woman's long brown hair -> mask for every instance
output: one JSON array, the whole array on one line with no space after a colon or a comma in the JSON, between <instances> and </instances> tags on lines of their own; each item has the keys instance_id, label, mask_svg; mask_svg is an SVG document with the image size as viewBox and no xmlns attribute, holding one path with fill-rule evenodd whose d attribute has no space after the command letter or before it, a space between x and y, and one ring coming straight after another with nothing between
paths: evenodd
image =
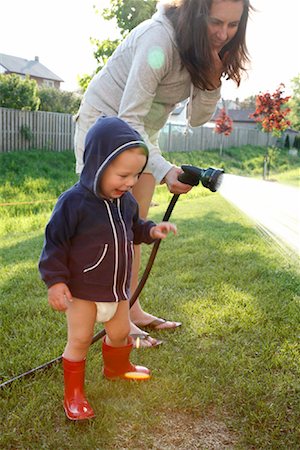
<instances>
[{"instance_id":1,"label":"woman's long brown hair","mask_svg":"<svg viewBox=\"0 0 300 450\"><path fill-rule=\"evenodd\" d=\"M213 58L208 39L207 28L207 21L213 0L174 0L165 5L166 14L174 27L177 45L183 66L187 69L190 74L193 84L200 89L213 89L214 87L210 80L212 67L214 66ZM233 38L222 50L219 55L224 64L223 76L234 81L239 86L240 84L242 71L246 70L245 66L249 59L245 38L249 12L252 8L249 0L228 0L234 2L239 1L243 1L243 11L237 32Z\"/></svg>"}]
</instances>

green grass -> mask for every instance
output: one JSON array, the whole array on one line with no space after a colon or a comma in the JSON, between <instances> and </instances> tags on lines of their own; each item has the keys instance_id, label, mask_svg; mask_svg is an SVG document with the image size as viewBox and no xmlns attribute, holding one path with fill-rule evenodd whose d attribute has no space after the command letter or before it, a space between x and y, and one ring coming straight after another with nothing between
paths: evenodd
<instances>
[{"instance_id":1,"label":"green grass","mask_svg":"<svg viewBox=\"0 0 300 450\"><path fill-rule=\"evenodd\" d=\"M210 448L204 437L213 438L221 449L299 449L300 393L300 313L299 268L295 261L279 253L273 243L262 236L245 216L226 202L218 193L213 194L202 187L196 187L188 195L180 197L171 217L180 231L176 238L171 237L162 243L151 274L142 294L142 301L147 311L183 322L183 327L171 333L153 333L164 338L164 345L155 350L134 350L131 361L151 367L154 376L148 383L107 382L101 376L102 364L99 341L92 346L88 357L86 391L97 416L93 422L74 424L65 419L62 407L63 382L60 364L31 378L15 382L1 392L0 449L135 449ZM66 342L65 317L48 307L45 287L39 279L37 264L43 241L44 228L58 194L76 181L73 154L32 151L0 154L0 202L35 202L0 207L0 282L1 298L0 334L1 350L0 375L2 382L60 355ZM221 165L229 173L260 176L262 148L228 149L221 159L217 152L170 153L166 156L177 164L187 163L204 167ZM290 158L283 153L274 166L272 176L293 184L299 183L299 158ZM163 185L156 189L155 200L159 205L150 209L150 217L157 221L161 220L171 196ZM143 252L143 267L151 249L145 245Z\"/></svg>"}]
</instances>

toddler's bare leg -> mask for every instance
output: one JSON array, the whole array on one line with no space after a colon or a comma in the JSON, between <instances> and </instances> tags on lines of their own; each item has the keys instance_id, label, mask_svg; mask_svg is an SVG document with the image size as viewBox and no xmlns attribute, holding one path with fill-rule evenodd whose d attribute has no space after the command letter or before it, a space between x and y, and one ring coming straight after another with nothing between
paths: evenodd
<instances>
[{"instance_id":1,"label":"toddler's bare leg","mask_svg":"<svg viewBox=\"0 0 300 450\"><path fill-rule=\"evenodd\" d=\"M73 302L69 303L66 313L68 325L68 341L63 356L67 359L73 361L80 361L86 358L87 353L93 337L94 326L96 318L96 306L94 302L73 298Z\"/></svg>"}]
</instances>

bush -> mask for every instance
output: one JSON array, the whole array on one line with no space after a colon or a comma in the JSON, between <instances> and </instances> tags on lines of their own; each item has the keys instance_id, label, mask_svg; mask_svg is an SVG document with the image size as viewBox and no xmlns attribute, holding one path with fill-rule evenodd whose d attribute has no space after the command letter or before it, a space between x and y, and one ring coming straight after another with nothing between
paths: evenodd
<instances>
[{"instance_id":1,"label":"bush","mask_svg":"<svg viewBox=\"0 0 300 450\"><path fill-rule=\"evenodd\" d=\"M300 150L300 135L297 135L294 140L294 142L293 147L299 150Z\"/></svg>"},{"instance_id":2,"label":"bush","mask_svg":"<svg viewBox=\"0 0 300 450\"><path fill-rule=\"evenodd\" d=\"M284 146L286 149L290 149L290 139L288 133L285 138Z\"/></svg>"},{"instance_id":3,"label":"bush","mask_svg":"<svg viewBox=\"0 0 300 450\"><path fill-rule=\"evenodd\" d=\"M2 107L21 110L35 111L39 108L40 100L38 94L38 89L37 84L35 80L31 80L27 75L25 79L23 79L19 76L15 74L5 75L0 73L0 106Z\"/></svg>"},{"instance_id":4,"label":"bush","mask_svg":"<svg viewBox=\"0 0 300 450\"><path fill-rule=\"evenodd\" d=\"M78 110L80 105L81 99L81 95L71 92L65 91L61 91L55 88L41 87L39 89L40 105L39 110L43 111L56 112L70 114L75 114Z\"/></svg>"}]
</instances>

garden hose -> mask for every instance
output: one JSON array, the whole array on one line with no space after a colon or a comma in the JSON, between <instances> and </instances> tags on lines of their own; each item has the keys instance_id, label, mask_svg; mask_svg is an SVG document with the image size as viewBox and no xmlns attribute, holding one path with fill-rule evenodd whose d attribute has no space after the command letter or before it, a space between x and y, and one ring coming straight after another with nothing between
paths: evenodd
<instances>
[{"instance_id":1,"label":"garden hose","mask_svg":"<svg viewBox=\"0 0 300 450\"><path fill-rule=\"evenodd\" d=\"M202 169L194 166L182 165L183 173L179 175L178 180L185 184L188 184L194 186L198 185L200 180L204 186L213 192L217 191L222 181L223 170L214 168ZM130 300L130 308L133 306L140 294L147 280L150 273L158 250L162 239L157 239L154 244L147 264L141 279ZM0 385L0 389L4 388L12 384L13 382L23 378L27 378L33 375L37 372L45 370L62 361L62 354L60 356L39 366L21 374L10 379L1 384ZM180 194L174 194L169 204L162 220L164 221L168 221L176 204ZM91 345L106 335L105 329L104 329L94 335Z\"/></svg>"}]
</instances>

